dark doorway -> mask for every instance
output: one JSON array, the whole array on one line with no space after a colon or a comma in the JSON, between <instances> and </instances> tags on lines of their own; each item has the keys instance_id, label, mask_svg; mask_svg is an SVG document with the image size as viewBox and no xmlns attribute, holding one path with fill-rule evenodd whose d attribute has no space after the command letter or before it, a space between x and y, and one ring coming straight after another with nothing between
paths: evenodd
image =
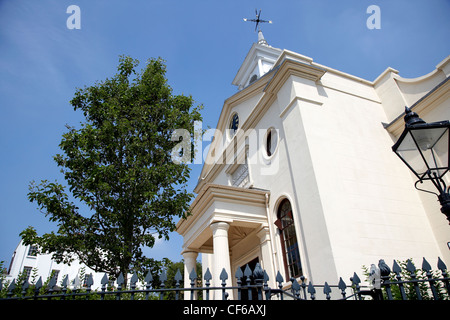
<instances>
[{"instance_id":1,"label":"dark doorway","mask_svg":"<svg viewBox=\"0 0 450 320\"><path fill-rule=\"evenodd\" d=\"M246 288L241 290L241 300L246 300L244 301L253 300L258 300L258 293L256 288L251 288L251 299L249 299L249 290ZM255 285L255 279L253 273L257 263L259 263L259 259L257 256L256 258L250 261L242 266L242 272L244 272L247 264L252 272L251 278L250 276L251 281L251 285ZM246 286L247 284L247 278L245 275L242 279L242 286Z\"/></svg>"}]
</instances>

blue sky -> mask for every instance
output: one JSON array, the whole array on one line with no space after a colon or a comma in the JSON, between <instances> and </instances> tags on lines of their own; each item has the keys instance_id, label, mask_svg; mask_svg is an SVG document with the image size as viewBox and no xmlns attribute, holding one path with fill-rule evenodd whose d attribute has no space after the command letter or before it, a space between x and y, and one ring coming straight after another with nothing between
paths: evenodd
<instances>
[{"instance_id":1,"label":"blue sky","mask_svg":"<svg viewBox=\"0 0 450 320\"><path fill-rule=\"evenodd\" d=\"M198 103L205 105L203 127L215 127L224 101L238 90L231 83L252 44L257 38L253 25L242 18L254 18L255 8L262 9L262 18L272 20L274 24L261 26L266 39L274 47L291 50L312 57L316 62L372 81L389 66L397 69L403 77L412 78L427 74L450 53L450 0L397 0L393 1L359 0L316 0L276 1L236 0L220 1L193 0L189 1L173 0L69 0L0 0L0 258L8 265L12 254L20 239L18 234L29 225L34 226L40 234L53 230L54 226L27 199L29 181L42 179L64 181L52 157L59 152L58 146L66 124L77 125L82 119L82 114L74 112L69 103L77 87L84 87L111 76L116 72L119 55L126 54L143 62L152 57L163 57L167 62L167 77L175 93L191 94ZM181 237L174 232L169 242L158 242L154 248L146 251L148 255L158 259L166 256L175 261L181 260ZM365 12L369 5L378 5L381 12L381 29L368 30L366 22L370 15ZM66 22L70 15L65 12L70 5L78 5L81 10L81 29L67 29ZM194 187L202 165L192 165L190 191Z\"/></svg>"}]
</instances>

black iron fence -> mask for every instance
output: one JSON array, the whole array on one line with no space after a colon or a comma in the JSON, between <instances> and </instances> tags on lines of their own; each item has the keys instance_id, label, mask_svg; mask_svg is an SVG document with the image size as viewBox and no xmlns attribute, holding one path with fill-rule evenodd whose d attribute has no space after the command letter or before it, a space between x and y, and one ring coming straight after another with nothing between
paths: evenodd
<instances>
[{"instance_id":1,"label":"black iron fence","mask_svg":"<svg viewBox=\"0 0 450 320\"><path fill-rule=\"evenodd\" d=\"M198 286L200 282L194 269L189 275L190 287L182 287L183 277L179 270L174 278L176 284L174 288L166 288L167 276L164 270L159 276L160 284L157 288L153 287L153 278L150 271L142 282L135 273L131 278L129 285L125 286L124 278L121 274L116 281L109 281L107 273L103 277L100 288L95 290L91 289L94 283L92 275L87 275L82 287L70 283L66 275L58 287L56 277L51 278L44 284L41 277L37 282L32 284L26 279L21 283L17 283L15 279L9 282L0 282L0 300L69 300L90 299L107 300L163 300L168 299L181 300L187 297L183 294L187 292L188 300L230 299L229 292L233 292L234 299L241 300L350 300L396 300L449 300L450 293L449 278L446 266L439 257L437 266L438 270L433 271L429 263L423 258L422 269L417 269L410 259L402 263L394 260L392 270L381 259L377 267L373 265L365 270L364 274L368 280L369 286L362 286L360 277L355 273L347 283L341 277L337 285L330 285L326 282L322 285L314 284L303 276L297 279L284 280L279 271L275 279L276 287L269 287L269 275L257 264L253 271L248 265L244 269L238 268L234 276L236 280L236 286L227 286L228 275L224 268L220 275L220 285L213 286L211 282L212 278L211 271L207 269L203 277L203 286Z\"/></svg>"}]
</instances>

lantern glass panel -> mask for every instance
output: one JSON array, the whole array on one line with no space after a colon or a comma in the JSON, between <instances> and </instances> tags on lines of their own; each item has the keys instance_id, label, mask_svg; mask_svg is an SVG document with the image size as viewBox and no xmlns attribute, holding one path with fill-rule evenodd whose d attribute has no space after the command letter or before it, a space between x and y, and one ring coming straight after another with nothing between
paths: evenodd
<instances>
[{"instance_id":1,"label":"lantern glass panel","mask_svg":"<svg viewBox=\"0 0 450 320\"><path fill-rule=\"evenodd\" d=\"M449 166L449 137L450 133L449 128L445 128L445 129L441 136L434 145L432 149L432 160L434 161L436 170L438 177L442 177L448 170Z\"/></svg>"},{"instance_id":2,"label":"lantern glass panel","mask_svg":"<svg viewBox=\"0 0 450 320\"><path fill-rule=\"evenodd\" d=\"M396 152L419 178L425 179L430 178L425 176L428 170L437 174L438 177L442 177L447 172L449 164L449 155L448 151L449 145L449 131L448 127L441 127L439 128L415 128L408 131L403 140L398 147Z\"/></svg>"},{"instance_id":3,"label":"lantern glass panel","mask_svg":"<svg viewBox=\"0 0 450 320\"><path fill-rule=\"evenodd\" d=\"M411 134L411 131L408 131L404 138L398 147L395 151L400 157L420 179L420 175L427 171L426 165L422 158L420 153L417 148L417 146Z\"/></svg>"}]
</instances>

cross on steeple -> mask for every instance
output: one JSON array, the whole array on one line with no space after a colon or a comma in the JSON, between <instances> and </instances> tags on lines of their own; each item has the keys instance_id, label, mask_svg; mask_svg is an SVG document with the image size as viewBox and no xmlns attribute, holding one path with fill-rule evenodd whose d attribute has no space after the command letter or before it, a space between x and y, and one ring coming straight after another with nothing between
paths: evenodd
<instances>
[{"instance_id":1,"label":"cross on steeple","mask_svg":"<svg viewBox=\"0 0 450 320\"><path fill-rule=\"evenodd\" d=\"M259 24L262 23L270 23L271 25L272 21L270 20L264 20L260 19L261 9L259 10L259 14L256 8L255 10L256 18L257 19L249 19L245 18L242 20L246 21L255 22L255 33L257 29Z\"/></svg>"}]
</instances>

